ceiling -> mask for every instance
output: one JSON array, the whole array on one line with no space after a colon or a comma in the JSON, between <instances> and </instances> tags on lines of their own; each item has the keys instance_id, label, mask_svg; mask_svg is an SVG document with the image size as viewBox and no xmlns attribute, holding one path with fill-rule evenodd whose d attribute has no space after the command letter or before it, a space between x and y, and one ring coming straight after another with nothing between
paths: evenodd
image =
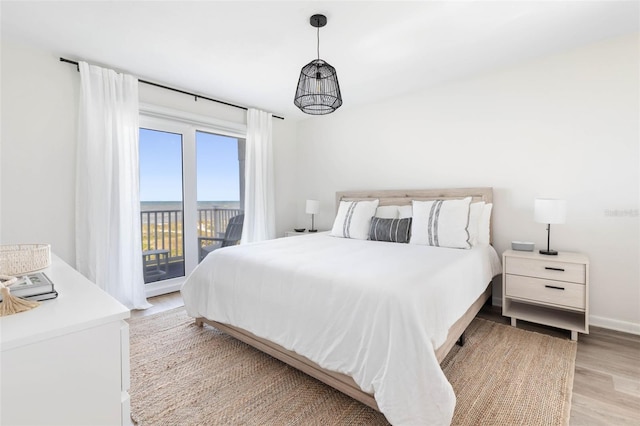
<instances>
[{"instance_id":1,"label":"ceiling","mask_svg":"<svg viewBox=\"0 0 640 426\"><path fill-rule=\"evenodd\" d=\"M307 118L292 103L300 68L316 57L316 30L309 25L309 17L316 12L326 14L329 24L320 30L320 57L336 67L344 101L342 110L545 55L625 34L639 31L639 2L593 1L302 1L178 1L168 2L130 1L40 2L3 0L0 4L2 37L38 46L72 60L83 60L133 74L140 78L238 104L263 109L291 120Z\"/></svg>"}]
</instances>

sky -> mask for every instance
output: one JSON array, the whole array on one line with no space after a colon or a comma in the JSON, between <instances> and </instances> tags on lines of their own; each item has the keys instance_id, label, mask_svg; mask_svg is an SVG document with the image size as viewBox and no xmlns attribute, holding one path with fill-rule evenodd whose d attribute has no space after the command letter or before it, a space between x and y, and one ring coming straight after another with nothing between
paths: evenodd
<instances>
[{"instance_id":1,"label":"sky","mask_svg":"<svg viewBox=\"0 0 640 426\"><path fill-rule=\"evenodd\" d=\"M139 148L140 166L140 193L141 201L182 201L182 136L178 134L146 129L140 129ZM237 139L203 132L196 132L196 149L197 193L198 201L239 201L239 170L237 144Z\"/></svg>"}]
</instances>

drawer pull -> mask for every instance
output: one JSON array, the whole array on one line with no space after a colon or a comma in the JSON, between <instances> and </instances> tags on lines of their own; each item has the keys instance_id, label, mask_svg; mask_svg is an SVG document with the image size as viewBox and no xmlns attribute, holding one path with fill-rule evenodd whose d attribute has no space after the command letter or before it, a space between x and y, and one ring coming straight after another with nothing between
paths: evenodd
<instances>
[{"instance_id":1,"label":"drawer pull","mask_svg":"<svg viewBox=\"0 0 640 426\"><path fill-rule=\"evenodd\" d=\"M544 268L547 270L559 271L563 272L566 270L563 268L547 267Z\"/></svg>"},{"instance_id":2,"label":"drawer pull","mask_svg":"<svg viewBox=\"0 0 640 426\"><path fill-rule=\"evenodd\" d=\"M565 290L565 288L557 286L549 285L545 285L546 288L556 289L561 290Z\"/></svg>"}]
</instances>

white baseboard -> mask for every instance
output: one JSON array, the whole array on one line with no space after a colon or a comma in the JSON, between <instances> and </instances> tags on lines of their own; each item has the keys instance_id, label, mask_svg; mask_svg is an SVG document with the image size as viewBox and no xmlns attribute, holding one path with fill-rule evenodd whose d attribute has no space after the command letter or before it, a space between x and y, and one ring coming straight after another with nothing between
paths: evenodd
<instances>
[{"instance_id":1,"label":"white baseboard","mask_svg":"<svg viewBox=\"0 0 640 426\"><path fill-rule=\"evenodd\" d=\"M637 335L640 335L640 324L608 318L590 315L592 316L589 317L590 325L593 326L604 328L612 330L624 332Z\"/></svg>"}]
</instances>

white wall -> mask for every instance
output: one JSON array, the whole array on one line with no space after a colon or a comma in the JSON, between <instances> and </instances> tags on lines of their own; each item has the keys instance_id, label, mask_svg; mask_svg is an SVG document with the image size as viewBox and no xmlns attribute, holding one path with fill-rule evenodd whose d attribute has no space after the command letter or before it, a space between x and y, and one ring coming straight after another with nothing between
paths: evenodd
<instances>
[{"instance_id":1,"label":"white wall","mask_svg":"<svg viewBox=\"0 0 640 426\"><path fill-rule=\"evenodd\" d=\"M330 229L335 211L334 196L338 190L490 186L494 188L494 245L500 253L509 247L512 240L534 241L538 248L546 245L545 225L533 223L533 200L538 196L566 198L568 203L567 224L552 226L552 249L586 252L591 260L591 315L593 323L640 333L640 218L636 215L639 204L639 47L637 34L608 41L462 81L456 82L360 108L343 109L331 115L311 118L298 125L297 194L297 225L307 226L308 219L301 202L308 197L320 199L322 207L317 222L320 229ZM635 209L635 216L607 216L608 210ZM348 89L344 88L345 102L348 106Z\"/></svg>"},{"instance_id":2,"label":"white wall","mask_svg":"<svg viewBox=\"0 0 640 426\"><path fill-rule=\"evenodd\" d=\"M0 208L0 244L39 242L51 243L53 252L72 265L75 265L75 161L79 87L79 74L74 66L59 62L60 54L41 50L3 38L1 46L1 83ZM289 206L294 192L295 123L274 119L273 130L276 193L277 231L281 236L295 219L295 210ZM246 112L204 100L195 101L188 96L140 84L140 101L210 116L229 121L246 123Z\"/></svg>"},{"instance_id":3,"label":"white wall","mask_svg":"<svg viewBox=\"0 0 640 426\"><path fill-rule=\"evenodd\" d=\"M75 264L75 156L79 75L74 66L62 64L54 53L45 52L12 42L3 37L1 47L1 109L0 206L0 240L3 244L16 243L51 243L53 251L65 260Z\"/></svg>"}]
</instances>

